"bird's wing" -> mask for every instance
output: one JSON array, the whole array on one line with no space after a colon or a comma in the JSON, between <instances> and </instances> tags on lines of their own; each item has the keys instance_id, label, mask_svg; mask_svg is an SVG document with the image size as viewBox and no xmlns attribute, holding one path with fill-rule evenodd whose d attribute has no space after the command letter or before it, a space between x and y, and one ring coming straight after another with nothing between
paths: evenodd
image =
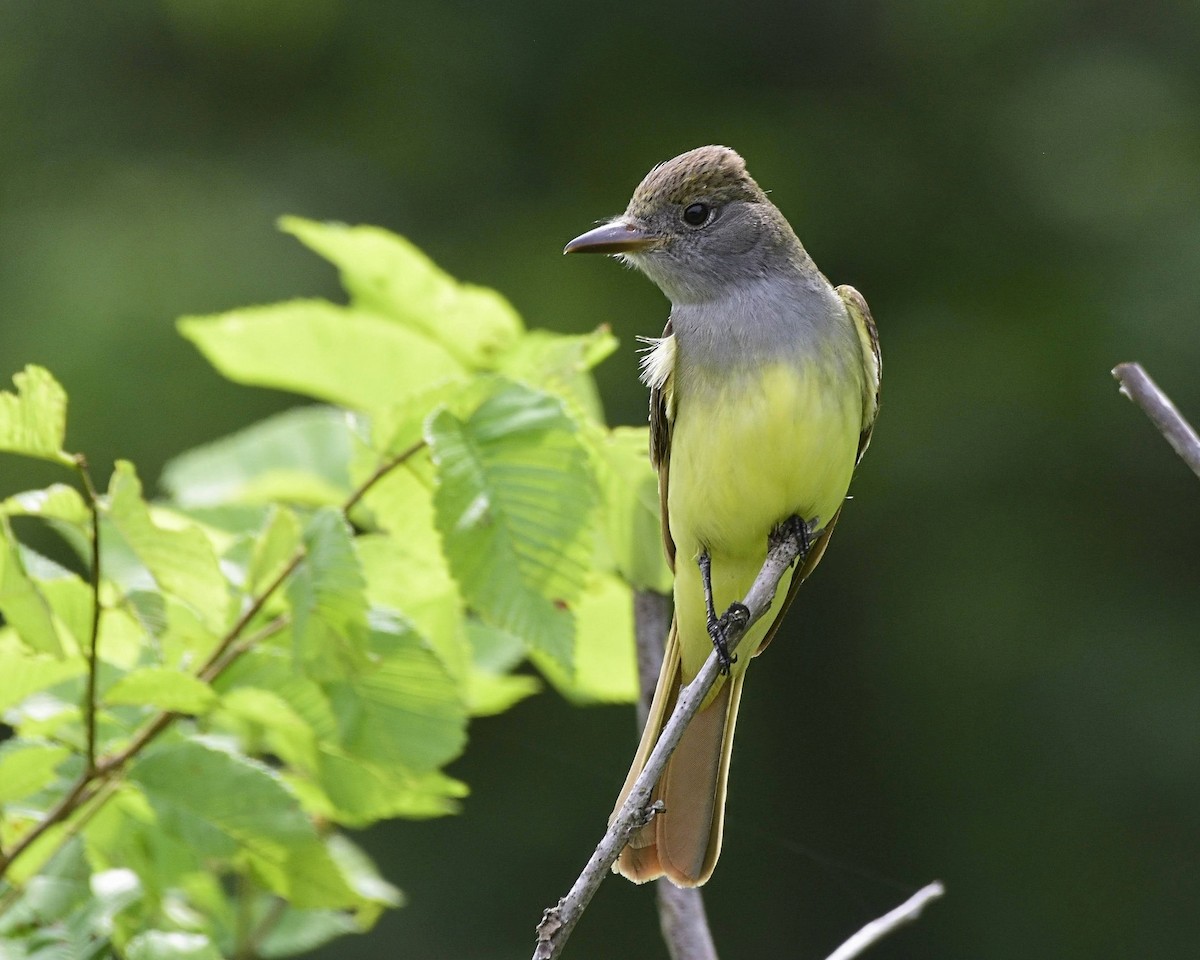
<instances>
[{"instance_id":1,"label":"bird's wing","mask_svg":"<svg viewBox=\"0 0 1200 960\"><path fill-rule=\"evenodd\" d=\"M661 534L668 564L673 573L675 564L675 545L670 533L667 505L669 480L670 449L675 409L673 377L677 346L669 320L661 338L647 340L650 346L641 362L643 380L650 388L649 420L650 426L650 454L652 465L658 470L660 502Z\"/></svg>"},{"instance_id":2,"label":"bird's wing","mask_svg":"<svg viewBox=\"0 0 1200 960\"><path fill-rule=\"evenodd\" d=\"M842 285L836 288L853 323L861 344L864 376L862 420L856 462L860 462L869 444L875 420L878 414L881 382L881 355L877 328L865 299L857 290L848 285ZM756 652L756 656L769 645L793 600L800 585L812 572L821 560L840 514L840 508L813 544L803 565L793 576L786 595L772 624Z\"/></svg>"},{"instance_id":3,"label":"bird's wing","mask_svg":"<svg viewBox=\"0 0 1200 960\"><path fill-rule=\"evenodd\" d=\"M848 285L842 285L836 288L853 322L861 344L864 375L863 417L858 448L857 461L861 460L869 444L874 424L879 408L882 368L878 331L865 298L854 288Z\"/></svg>"}]
</instances>

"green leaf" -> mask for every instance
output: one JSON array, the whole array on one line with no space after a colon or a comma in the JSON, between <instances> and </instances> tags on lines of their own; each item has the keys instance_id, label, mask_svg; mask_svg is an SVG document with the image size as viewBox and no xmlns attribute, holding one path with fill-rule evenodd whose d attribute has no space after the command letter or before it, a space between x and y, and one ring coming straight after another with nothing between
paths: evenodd
<instances>
[{"instance_id":1,"label":"green leaf","mask_svg":"<svg viewBox=\"0 0 1200 960\"><path fill-rule=\"evenodd\" d=\"M432 771L460 754L466 738L466 712L455 683L432 652L422 646L416 633L397 623L383 624L376 617L370 640L371 665L345 678L324 685L338 722L340 744L348 753L364 761L380 765L398 765L418 773Z\"/></svg>"},{"instance_id":2,"label":"green leaf","mask_svg":"<svg viewBox=\"0 0 1200 960\"><path fill-rule=\"evenodd\" d=\"M295 769L312 772L318 767L316 730L282 695L275 691L239 685L223 694L217 710L209 719L217 729L234 730L249 752L257 754L268 752L275 754ZM333 726L333 716L329 712L329 727Z\"/></svg>"},{"instance_id":3,"label":"green leaf","mask_svg":"<svg viewBox=\"0 0 1200 960\"><path fill-rule=\"evenodd\" d=\"M464 364L477 369L491 369L498 355L518 339L523 325L511 304L494 290L459 282L436 266L424 253L405 239L378 227L316 222L288 216L280 221L281 228L338 267L342 282L356 307L377 312L436 340Z\"/></svg>"},{"instance_id":4,"label":"green leaf","mask_svg":"<svg viewBox=\"0 0 1200 960\"><path fill-rule=\"evenodd\" d=\"M397 611L414 624L453 677L463 682L469 673L471 658L464 627L463 602L442 553L441 540L433 525L431 496L421 487L420 503L412 501L404 536L367 535L357 538L357 548L367 583L367 597L373 606ZM426 514L426 523L416 523L419 514Z\"/></svg>"},{"instance_id":5,"label":"green leaf","mask_svg":"<svg viewBox=\"0 0 1200 960\"><path fill-rule=\"evenodd\" d=\"M57 628L53 609L26 568L27 553L22 551L9 526L7 518L0 518L0 610L5 620L17 633L29 649L59 656L64 655L64 648Z\"/></svg>"},{"instance_id":6,"label":"green leaf","mask_svg":"<svg viewBox=\"0 0 1200 960\"><path fill-rule=\"evenodd\" d=\"M142 496L141 486L132 464L118 460L110 483L107 516L127 548L151 576L159 588L187 603L208 627L218 630L226 623L230 599L228 586L219 568L215 551L200 527L175 514L169 518L174 524L171 529L156 522ZM109 550L102 533L102 549Z\"/></svg>"},{"instance_id":7,"label":"green leaf","mask_svg":"<svg viewBox=\"0 0 1200 960\"><path fill-rule=\"evenodd\" d=\"M269 511L264 527L255 537L246 580L245 588L248 593L257 595L291 563L302 538L302 530L295 514L288 510L273 506Z\"/></svg>"},{"instance_id":8,"label":"green leaf","mask_svg":"<svg viewBox=\"0 0 1200 960\"><path fill-rule=\"evenodd\" d=\"M126 946L124 953L125 960L222 960L220 952L205 934L177 931L147 930L134 936Z\"/></svg>"},{"instance_id":9,"label":"green leaf","mask_svg":"<svg viewBox=\"0 0 1200 960\"><path fill-rule=\"evenodd\" d=\"M568 605L581 591L590 556L589 527L596 497L587 459L573 424L556 399L514 383L488 400L465 422L444 410L431 419L427 428L438 473L438 487L434 499L437 521L450 567L468 602L489 622L518 636L568 667L571 659L572 619Z\"/></svg>"},{"instance_id":10,"label":"green leaf","mask_svg":"<svg viewBox=\"0 0 1200 960\"><path fill-rule=\"evenodd\" d=\"M27 365L23 371L12 376L17 393L0 392L0 451L44 459L73 467L75 463L73 457L63 450L65 435L67 399L65 391L47 370L35 365Z\"/></svg>"},{"instance_id":11,"label":"green leaf","mask_svg":"<svg viewBox=\"0 0 1200 960\"><path fill-rule=\"evenodd\" d=\"M83 674L86 668L83 659L65 660L43 654L30 653L23 645L11 627L0 629L0 663L4 664L0 672L0 711L6 711L19 704L31 695L48 689L64 681Z\"/></svg>"},{"instance_id":12,"label":"green leaf","mask_svg":"<svg viewBox=\"0 0 1200 960\"><path fill-rule=\"evenodd\" d=\"M193 846L201 856L232 857L243 844L256 846L282 859L287 848L310 839L312 828L293 797L268 768L206 741L196 739L161 746L142 755L129 770L129 781L141 787L157 815L161 829Z\"/></svg>"},{"instance_id":13,"label":"green leaf","mask_svg":"<svg viewBox=\"0 0 1200 960\"><path fill-rule=\"evenodd\" d=\"M304 799L306 809L343 825L360 828L388 818L426 819L455 813L459 809L456 801L469 793L464 784L439 772L416 774L399 767L383 767L366 763L333 747L328 747L321 750L318 779L315 783L295 783L294 787Z\"/></svg>"},{"instance_id":14,"label":"green leaf","mask_svg":"<svg viewBox=\"0 0 1200 960\"><path fill-rule=\"evenodd\" d=\"M385 458L399 455L424 442L424 423L431 413L442 406L453 403L471 390L471 385L479 382L478 378L468 383L461 381L446 381L424 390L404 397L386 408L376 411L371 418L371 448L372 454L368 471L372 470Z\"/></svg>"},{"instance_id":15,"label":"green leaf","mask_svg":"<svg viewBox=\"0 0 1200 960\"><path fill-rule=\"evenodd\" d=\"M66 747L15 741L0 742L0 805L24 798L40 791L55 779L58 766L71 754Z\"/></svg>"},{"instance_id":16,"label":"green leaf","mask_svg":"<svg viewBox=\"0 0 1200 960\"><path fill-rule=\"evenodd\" d=\"M363 900L342 875L291 791L287 789L278 775L265 766L199 738L150 750L130 768L129 779L143 789L164 831L189 843L204 855L222 858L245 855L256 876L270 889L304 907L347 907L363 905Z\"/></svg>"},{"instance_id":17,"label":"green leaf","mask_svg":"<svg viewBox=\"0 0 1200 960\"><path fill-rule=\"evenodd\" d=\"M195 715L206 713L216 701L216 695L207 683L189 674L166 667L144 667L125 674L103 694L103 702L111 706L122 705L145 706L173 712Z\"/></svg>"},{"instance_id":18,"label":"green leaf","mask_svg":"<svg viewBox=\"0 0 1200 960\"><path fill-rule=\"evenodd\" d=\"M282 699L322 741L336 740L337 722L324 692L318 684L295 669L294 657L281 647L262 644L241 657L214 682L215 688L223 695L235 690L248 689L267 691ZM243 713L243 719L254 720L255 705L250 704ZM303 765L299 760L291 760L299 765Z\"/></svg>"},{"instance_id":19,"label":"green leaf","mask_svg":"<svg viewBox=\"0 0 1200 960\"><path fill-rule=\"evenodd\" d=\"M288 908L259 944L258 956L265 959L296 956L313 950L344 934L361 932L361 927L353 918L343 913L321 910L297 910Z\"/></svg>"},{"instance_id":20,"label":"green leaf","mask_svg":"<svg viewBox=\"0 0 1200 960\"><path fill-rule=\"evenodd\" d=\"M634 588L666 593L672 592L673 576L666 562L661 533L658 478L649 461L647 428L617 427L599 442L599 474L603 496L602 531L616 569Z\"/></svg>"},{"instance_id":21,"label":"green leaf","mask_svg":"<svg viewBox=\"0 0 1200 960\"><path fill-rule=\"evenodd\" d=\"M603 422L602 406L595 382L589 371L616 350L618 343L607 327L603 326L590 333L569 335L543 330L533 330L521 337L501 360L498 371L512 379L522 381L562 396L596 422Z\"/></svg>"},{"instance_id":22,"label":"green leaf","mask_svg":"<svg viewBox=\"0 0 1200 960\"><path fill-rule=\"evenodd\" d=\"M293 635L298 656L316 676L335 676L360 663L365 649L367 632L365 581L353 544L350 529L338 511L323 507L315 513L305 532L306 557L287 582L287 597L293 612Z\"/></svg>"},{"instance_id":23,"label":"green leaf","mask_svg":"<svg viewBox=\"0 0 1200 960\"><path fill-rule=\"evenodd\" d=\"M286 411L212 443L194 449L171 460L164 469L161 481L174 499L184 507L208 506L237 501L254 503L280 501L319 505L341 503L350 493L349 470L350 444L347 412L322 405Z\"/></svg>"},{"instance_id":24,"label":"green leaf","mask_svg":"<svg viewBox=\"0 0 1200 960\"><path fill-rule=\"evenodd\" d=\"M55 483L44 489L26 491L9 497L0 503L0 512L8 516L34 516L49 520L59 520L81 528L90 524L90 511L82 496L75 488L65 484Z\"/></svg>"},{"instance_id":25,"label":"green leaf","mask_svg":"<svg viewBox=\"0 0 1200 960\"><path fill-rule=\"evenodd\" d=\"M638 684L632 594L628 584L612 574L595 573L589 581L587 589L575 605L576 623L575 670L570 675L552 658L535 651L531 656L547 678L565 696L578 703L634 702L638 695Z\"/></svg>"},{"instance_id":26,"label":"green leaf","mask_svg":"<svg viewBox=\"0 0 1200 960\"><path fill-rule=\"evenodd\" d=\"M179 329L223 375L239 383L282 389L357 409L370 410L387 408L400 396L424 389L441 380L462 376L466 370L443 346L421 333L373 313L345 308L320 300L297 300L279 304L243 309L208 317L190 317L179 320Z\"/></svg>"},{"instance_id":27,"label":"green leaf","mask_svg":"<svg viewBox=\"0 0 1200 960\"><path fill-rule=\"evenodd\" d=\"M525 674L513 675L508 672L524 660L526 653L525 645L520 638L472 618L467 623L467 632L472 653L473 667L468 677L466 700L472 716L488 716L501 713L527 697L539 692L541 684L537 677Z\"/></svg>"}]
</instances>

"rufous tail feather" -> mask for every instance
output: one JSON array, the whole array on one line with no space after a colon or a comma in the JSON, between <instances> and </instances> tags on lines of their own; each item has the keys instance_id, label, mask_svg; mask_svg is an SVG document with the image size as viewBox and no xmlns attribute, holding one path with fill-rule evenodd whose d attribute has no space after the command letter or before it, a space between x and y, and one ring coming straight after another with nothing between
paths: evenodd
<instances>
[{"instance_id":1,"label":"rufous tail feather","mask_svg":"<svg viewBox=\"0 0 1200 960\"><path fill-rule=\"evenodd\" d=\"M734 731L744 672L724 680L710 702L692 719L653 793L650 801L661 800L666 810L635 834L614 865L613 870L639 884L663 876L678 886L693 887L705 883L713 872L721 847L726 789ZM657 741L662 728L674 709L682 678L677 628L673 621L669 634L660 675L639 748L613 813L619 811Z\"/></svg>"}]
</instances>

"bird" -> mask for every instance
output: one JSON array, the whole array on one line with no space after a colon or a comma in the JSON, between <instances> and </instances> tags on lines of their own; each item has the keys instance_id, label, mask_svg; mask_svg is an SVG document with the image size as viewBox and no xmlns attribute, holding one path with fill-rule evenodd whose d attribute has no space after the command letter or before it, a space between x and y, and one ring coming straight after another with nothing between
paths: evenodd
<instances>
[{"instance_id":1,"label":"bird","mask_svg":"<svg viewBox=\"0 0 1200 960\"><path fill-rule=\"evenodd\" d=\"M569 241L563 253L609 253L647 276L671 302L669 317L661 338L649 338L640 371L650 393L650 459L658 475L663 546L674 575L674 613L648 721L613 815L619 811L671 714L680 689L694 678L716 646L723 671L673 753L650 799L662 801L663 811L634 834L612 868L637 884L664 876L678 887L698 887L710 879L720 854L734 729L749 661L769 645L799 587L824 555L855 470L869 444L879 407L881 359L877 329L865 299L852 286L833 286L815 265L789 223L749 173L741 155L726 146L701 146L653 167L637 187L624 213ZM784 578L770 610L747 631L734 657L722 642L727 621L714 611L736 609L766 559L770 539L792 531L803 550Z\"/></svg>"}]
</instances>

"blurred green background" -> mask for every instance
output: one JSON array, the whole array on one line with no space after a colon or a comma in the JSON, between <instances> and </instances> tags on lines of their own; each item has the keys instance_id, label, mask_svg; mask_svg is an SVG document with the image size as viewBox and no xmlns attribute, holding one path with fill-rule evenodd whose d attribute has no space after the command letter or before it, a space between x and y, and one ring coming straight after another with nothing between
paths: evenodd
<instances>
[{"instance_id":1,"label":"blurred green background","mask_svg":"<svg viewBox=\"0 0 1200 960\"><path fill-rule=\"evenodd\" d=\"M1115 362L1137 358L1200 423L1200 7L1194 0L818 2L361 2L346 0L145 0L115 3L9 0L0 7L0 354L4 379L30 360L49 366L72 393L70 440L105 475L114 456L131 457L149 479L169 456L295 401L223 382L172 329L175 317L299 295L338 296L333 270L273 228L280 213L381 224L410 237L455 275L505 291L532 325L575 331L611 323L623 349L599 371L612 423L643 423L645 396L635 377L634 335L659 333L668 305L645 279L598 259L562 260L563 242L616 211L651 164L708 141L737 147L828 275L865 293L881 328L886 369L882 418L832 549L769 654L755 665L741 715L724 856L707 893L714 933L724 956L822 957L860 925L937 876L950 894L874 958L1190 957L1200 936L1200 486L1109 378ZM597 839L636 742L632 708L575 709L549 693L475 726L466 757L452 769L475 790L459 818L378 827L364 841L410 901L365 938L340 941L321 956L472 960L528 956L538 914L566 890ZM573 939L571 957L662 957L650 891L615 881L604 886ZM4 460L3 493L48 479L25 465Z\"/></svg>"}]
</instances>

